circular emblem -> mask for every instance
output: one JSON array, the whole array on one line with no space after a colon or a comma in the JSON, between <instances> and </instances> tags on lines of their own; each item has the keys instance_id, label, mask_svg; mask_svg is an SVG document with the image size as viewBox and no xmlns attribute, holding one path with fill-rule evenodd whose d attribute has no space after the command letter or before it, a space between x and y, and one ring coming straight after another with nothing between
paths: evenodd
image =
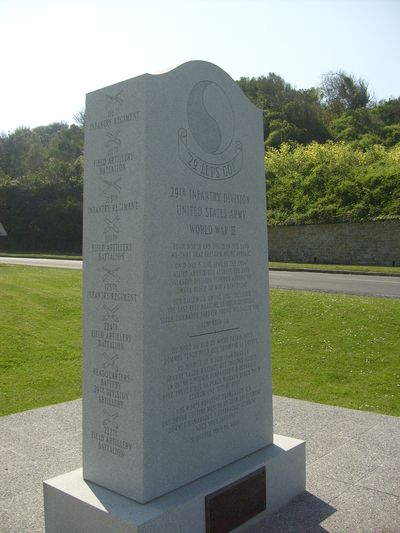
<instances>
[{"instance_id":1,"label":"circular emblem","mask_svg":"<svg viewBox=\"0 0 400 533\"><path fill-rule=\"evenodd\" d=\"M221 154L228 149L233 139L234 133L234 113L228 98L223 90L217 83L207 80L203 80L194 85L189 95L187 103L187 109L188 125L192 136L201 149L206 153L216 155Z\"/></svg>"},{"instance_id":2,"label":"circular emblem","mask_svg":"<svg viewBox=\"0 0 400 533\"><path fill-rule=\"evenodd\" d=\"M213 81L203 80L194 84L188 95L186 104L187 126L178 128L178 151L179 157L186 167L196 174L205 179L218 180L225 180L233 177L241 171L243 163L243 151L241 141L235 137L235 124L233 108L227 95L220 85Z\"/></svg>"}]
</instances>

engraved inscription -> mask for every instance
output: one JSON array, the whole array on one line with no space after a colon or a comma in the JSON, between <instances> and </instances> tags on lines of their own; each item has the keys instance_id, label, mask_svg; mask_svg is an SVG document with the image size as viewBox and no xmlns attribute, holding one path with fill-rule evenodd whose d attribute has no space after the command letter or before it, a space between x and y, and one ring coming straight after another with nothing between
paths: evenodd
<instances>
[{"instance_id":1,"label":"engraved inscription","mask_svg":"<svg viewBox=\"0 0 400 533\"><path fill-rule=\"evenodd\" d=\"M113 268L102 267L104 274L102 278L104 282L111 282L111 281L115 282L119 282L121 277L117 274L121 267L118 266Z\"/></svg>"},{"instance_id":2,"label":"engraved inscription","mask_svg":"<svg viewBox=\"0 0 400 533\"><path fill-rule=\"evenodd\" d=\"M115 105L115 104L119 105L123 104L124 101L122 96L124 91L122 89L115 94L116 95L105 94L106 102L106 106Z\"/></svg>"},{"instance_id":3,"label":"engraved inscription","mask_svg":"<svg viewBox=\"0 0 400 533\"><path fill-rule=\"evenodd\" d=\"M234 428L239 425L240 416L244 416L244 410L255 403L261 392L261 382L253 378L259 374L261 369L257 360L258 339L253 332L213 332L201 338L173 347L172 351L164 357L166 379L163 397L165 402L177 407L163 421L163 427L170 433L189 431L193 443Z\"/></svg>"},{"instance_id":4,"label":"engraved inscription","mask_svg":"<svg viewBox=\"0 0 400 533\"><path fill-rule=\"evenodd\" d=\"M136 127L135 123L140 119L140 111L130 108L128 95L121 89L103 93L103 110L96 119L87 124L86 131L88 139L95 138L94 144L97 148L90 161L89 170L93 192L85 209L91 220L92 227L96 228L96 237L92 237L88 242L86 261L91 265L98 264L96 275L92 277L84 293L89 306L89 315L92 319L89 334L91 356L90 393L103 417L90 434L91 439L98 449L117 458L124 458L132 449L132 443L127 439L126 414L131 407L131 378L127 354L132 350L133 338L125 317L130 315L138 303L138 295L134 287L127 287L126 281L127 263L135 260L135 247L130 233L126 231L139 209L139 203L132 189L128 187L131 177L136 171L137 159L135 147L125 141L127 129Z\"/></svg>"}]
</instances>

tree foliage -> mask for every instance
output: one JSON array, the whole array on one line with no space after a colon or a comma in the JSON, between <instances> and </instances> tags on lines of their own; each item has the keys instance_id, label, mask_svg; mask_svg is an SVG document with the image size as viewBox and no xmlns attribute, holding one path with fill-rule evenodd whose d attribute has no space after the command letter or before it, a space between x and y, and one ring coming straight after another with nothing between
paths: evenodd
<instances>
[{"instance_id":1,"label":"tree foliage","mask_svg":"<svg viewBox=\"0 0 400 533\"><path fill-rule=\"evenodd\" d=\"M323 110L320 104L320 94L319 89L297 90L275 73L269 73L267 77L263 76L256 78L241 78L237 83L254 104L263 110L264 126L264 134L267 146L277 147L282 143L291 140L306 144L313 141L324 142L330 137L323 120Z\"/></svg>"},{"instance_id":2,"label":"tree foliage","mask_svg":"<svg viewBox=\"0 0 400 533\"><path fill-rule=\"evenodd\" d=\"M8 236L0 241L1 248L11 250L32 250L81 252L82 220L83 146L83 129L76 125L69 126L60 122L33 129L19 128L12 133L0 137L0 220L7 230Z\"/></svg>"},{"instance_id":3,"label":"tree foliage","mask_svg":"<svg viewBox=\"0 0 400 533\"><path fill-rule=\"evenodd\" d=\"M375 145L365 149L355 149L350 143L330 141L324 144L312 143L306 146L284 143L278 148L269 148L266 152L267 197L269 220L269 224L292 224L353 222L378 219L400 218L400 144L389 149L381 145Z\"/></svg>"},{"instance_id":4,"label":"tree foliage","mask_svg":"<svg viewBox=\"0 0 400 533\"><path fill-rule=\"evenodd\" d=\"M337 72L331 72L324 75L321 86L322 101L335 111L340 113L346 110L354 110L367 107L368 104L371 103L371 95L368 89L368 83L362 79L357 79L353 76L341 71Z\"/></svg>"},{"instance_id":5,"label":"tree foliage","mask_svg":"<svg viewBox=\"0 0 400 533\"><path fill-rule=\"evenodd\" d=\"M295 142L305 145L315 141L321 143L331 140L350 142L355 148L366 149L375 144L381 144L388 147L396 145L400 139L400 98L384 101L377 103L373 100L367 82L343 71L324 74L320 86L309 89L296 89L279 76L273 73L257 78L241 78L237 83L254 104L263 110L265 146L278 148L282 143Z\"/></svg>"},{"instance_id":6,"label":"tree foliage","mask_svg":"<svg viewBox=\"0 0 400 533\"><path fill-rule=\"evenodd\" d=\"M249 99L263 111L269 220L273 224L356 221L400 216L399 170L400 156L400 97L376 103L372 99L366 82L341 71L325 75L320 86L309 89L297 89L275 73L255 78L242 78L237 82ZM76 124L55 123L31 129L19 128L8 134L0 135L0 219L9 236L0 238L0 248L12 250L80 251L82 226L83 127L86 115L82 109L75 116Z\"/></svg>"}]
</instances>

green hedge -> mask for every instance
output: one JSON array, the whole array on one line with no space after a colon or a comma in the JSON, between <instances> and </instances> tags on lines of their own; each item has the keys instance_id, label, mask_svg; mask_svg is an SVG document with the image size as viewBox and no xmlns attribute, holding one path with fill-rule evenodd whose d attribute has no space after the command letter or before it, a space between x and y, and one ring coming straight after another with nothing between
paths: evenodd
<instances>
[{"instance_id":1,"label":"green hedge","mask_svg":"<svg viewBox=\"0 0 400 533\"><path fill-rule=\"evenodd\" d=\"M273 225L320 223L355 222L378 219L400 219L400 144L390 148L379 145L373 145L364 150L347 143L330 141L324 144L312 143L306 146L288 143L284 143L280 148L267 148L265 161L267 185L268 211L268 222Z\"/></svg>"}]
</instances>

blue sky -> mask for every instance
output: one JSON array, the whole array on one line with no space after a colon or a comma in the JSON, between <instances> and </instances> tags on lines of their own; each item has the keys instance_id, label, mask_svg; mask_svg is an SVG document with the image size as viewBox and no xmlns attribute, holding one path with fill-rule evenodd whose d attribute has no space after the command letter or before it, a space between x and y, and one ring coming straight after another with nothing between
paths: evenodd
<instances>
[{"instance_id":1,"label":"blue sky","mask_svg":"<svg viewBox=\"0 0 400 533\"><path fill-rule=\"evenodd\" d=\"M56 121L72 122L74 114L83 108L86 92L147 72L153 73L169 69L191 59L204 59L217 64L233 77L266 75L274 71L299 89L319 85L323 73L341 69L369 82L372 91L378 100L400 96L400 0L122 0L0 0L0 36L2 43L2 79L0 85L0 131L7 132L21 126L33 127Z\"/></svg>"}]
</instances>

